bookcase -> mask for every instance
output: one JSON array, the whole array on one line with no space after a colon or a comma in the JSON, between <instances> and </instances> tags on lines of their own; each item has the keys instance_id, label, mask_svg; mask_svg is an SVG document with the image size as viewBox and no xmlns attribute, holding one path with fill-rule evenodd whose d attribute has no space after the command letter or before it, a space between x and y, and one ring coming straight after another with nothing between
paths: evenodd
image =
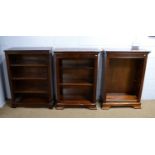
<instances>
[{"instance_id":1,"label":"bookcase","mask_svg":"<svg viewBox=\"0 0 155 155\"><path fill-rule=\"evenodd\" d=\"M146 51L127 51L107 50L102 53L103 57L102 80L101 95L102 109L109 109L110 107L117 106L129 106L135 108L141 108L141 96L143 85L145 71L148 53L150 52Z\"/></svg>"},{"instance_id":2,"label":"bookcase","mask_svg":"<svg viewBox=\"0 0 155 155\"><path fill-rule=\"evenodd\" d=\"M62 49L57 49L54 54L56 73L56 108L58 109L62 109L66 107L85 107L91 109L96 109L96 90L97 76L98 56L98 52L96 51L82 51L78 49L74 50L75 51Z\"/></svg>"},{"instance_id":3,"label":"bookcase","mask_svg":"<svg viewBox=\"0 0 155 155\"><path fill-rule=\"evenodd\" d=\"M8 73L9 80L11 93L11 103L12 107L22 106L27 107L47 107L52 108L53 103L52 102L53 97L52 84L52 69L51 65L52 61L50 52L52 48L12 48L5 51Z\"/></svg>"}]
</instances>

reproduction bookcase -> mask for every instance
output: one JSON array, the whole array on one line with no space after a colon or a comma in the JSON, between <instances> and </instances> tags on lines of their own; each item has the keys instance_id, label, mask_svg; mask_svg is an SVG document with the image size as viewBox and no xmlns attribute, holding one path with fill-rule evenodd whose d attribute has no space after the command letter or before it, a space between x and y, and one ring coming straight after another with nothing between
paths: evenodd
<instances>
[{"instance_id":1,"label":"reproduction bookcase","mask_svg":"<svg viewBox=\"0 0 155 155\"><path fill-rule=\"evenodd\" d=\"M96 88L97 78L98 58L98 51L86 50L82 51L78 49L71 50L63 49L56 49L54 55L55 59L56 77L56 108L58 109L62 109L66 107L85 107L91 109L96 109Z\"/></svg>"},{"instance_id":2,"label":"reproduction bookcase","mask_svg":"<svg viewBox=\"0 0 155 155\"><path fill-rule=\"evenodd\" d=\"M101 95L102 109L108 109L113 106L130 106L134 108L141 108L141 103L140 103L144 77L147 59L148 53L150 52L146 51L128 51L106 50L108 51L103 51L102 56L103 54L103 63L102 80Z\"/></svg>"},{"instance_id":3,"label":"reproduction bookcase","mask_svg":"<svg viewBox=\"0 0 155 155\"><path fill-rule=\"evenodd\" d=\"M9 80L10 84L11 96L11 103L12 107L22 106L27 107L34 107L32 106L47 107L52 108L53 103L52 102L53 95L52 86L52 78L51 73L52 75L51 58L51 48L10 48L12 49L5 50L6 59L8 71Z\"/></svg>"}]
</instances>

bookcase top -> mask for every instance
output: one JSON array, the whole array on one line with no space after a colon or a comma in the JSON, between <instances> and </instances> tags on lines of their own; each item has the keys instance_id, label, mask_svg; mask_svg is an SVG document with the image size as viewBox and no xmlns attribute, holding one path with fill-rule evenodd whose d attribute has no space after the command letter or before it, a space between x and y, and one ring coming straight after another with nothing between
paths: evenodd
<instances>
[{"instance_id":1,"label":"bookcase top","mask_svg":"<svg viewBox=\"0 0 155 155\"><path fill-rule=\"evenodd\" d=\"M109 49L105 49L107 48L101 50L104 52L135 52L139 53L143 52L147 53L151 52L149 50L141 49L137 50L133 50L129 48L126 48L122 49L124 48L116 49L118 48L114 49L116 48Z\"/></svg>"},{"instance_id":2,"label":"bookcase top","mask_svg":"<svg viewBox=\"0 0 155 155\"><path fill-rule=\"evenodd\" d=\"M52 47L15 47L7 49L4 51L51 51L52 49Z\"/></svg>"},{"instance_id":3,"label":"bookcase top","mask_svg":"<svg viewBox=\"0 0 155 155\"><path fill-rule=\"evenodd\" d=\"M54 52L99 52L102 50L98 48L56 48L55 47Z\"/></svg>"}]
</instances>

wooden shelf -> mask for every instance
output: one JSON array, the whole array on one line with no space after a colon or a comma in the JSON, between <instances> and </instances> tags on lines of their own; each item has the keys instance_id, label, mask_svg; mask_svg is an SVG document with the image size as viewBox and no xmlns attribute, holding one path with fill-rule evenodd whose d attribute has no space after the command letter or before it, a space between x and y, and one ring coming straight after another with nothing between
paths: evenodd
<instances>
[{"instance_id":1,"label":"wooden shelf","mask_svg":"<svg viewBox=\"0 0 155 155\"><path fill-rule=\"evenodd\" d=\"M89 87L93 86L93 83L59 83L60 86L91 86Z\"/></svg>"},{"instance_id":2,"label":"wooden shelf","mask_svg":"<svg viewBox=\"0 0 155 155\"><path fill-rule=\"evenodd\" d=\"M90 97L88 96L76 94L71 94L73 95L61 95L60 99L61 97L61 100L89 100L90 102Z\"/></svg>"},{"instance_id":3,"label":"wooden shelf","mask_svg":"<svg viewBox=\"0 0 155 155\"><path fill-rule=\"evenodd\" d=\"M48 65L44 64L12 64L9 66L14 67L48 67Z\"/></svg>"},{"instance_id":4,"label":"wooden shelf","mask_svg":"<svg viewBox=\"0 0 155 155\"><path fill-rule=\"evenodd\" d=\"M85 99L79 99L73 100L75 99L68 100L64 99L66 100L60 100L61 103L65 103L69 105L81 105L79 104L84 105L89 105L93 102L92 101Z\"/></svg>"},{"instance_id":5,"label":"wooden shelf","mask_svg":"<svg viewBox=\"0 0 155 155\"><path fill-rule=\"evenodd\" d=\"M80 66L74 67L70 66L72 67L61 67L62 70L73 70L77 69L80 70L84 70L82 69L87 70L88 69L89 70L93 70L95 68L93 67L86 67L82 66L78 67Z\"/></svg>"},{"instance_id":6,"label":"wooden shelf","mask_svg":"<svg viewBox=\"0 0 155 155\"><path fill-rule=\"evenodd\" d=\"M16 90L13 92L23 94L32 94L30 93L35 94L47 94L48 92L47 91L39 90Z\"/></svg>"},{"instance_id":7,"label":"wooden shelf","mask_svg":"<svg viewBox=\"0 0 155 155\"><path fill-rule=\"evenodd\" d=\"M97 110L96 105L96 104L89 100L80 99L74 100L76 99L70 100L68 100L64 99L66 100L61 100L57 103L56 108L56 109L61 110L65 107L81 107L79 108L83 107L88 108L92 110Z\"/></svg>"},{"instance_id":8,"label":"wooden shelf","mask_svg":"<svg viewBox=\"0 0 155 155\"><path fill-rule=\"evenodd\" d=\"M136 102L137 100L137 96L124 93L108 93L106 96L106 101L109 102L109 101L112 102Z\"/></svg>"},{"instance_id":9,"label":"wooden shelf","mask_svg":"<svg viewBox=\"0 0 155 155\"><path fill-rule=\"evenodd\" d=\"M30 107L34 106L38 106L36 107L40 106L44 107L46 104L48 106L49 103L48 98L42 97L20 97L15 100L15 104L18 106L24 106L29 107L30 105Z\"/></svg>"},{"instance_id":10,"label":"wooden shelf","mask_svg":"<svg viewBox=\"0 0 155 155\"><path fill-rule=\"evenodd\" d=\"M31 77L13 77L12 80L47 80L47 78L43 78Z\"/></svg>"}]
</instances>

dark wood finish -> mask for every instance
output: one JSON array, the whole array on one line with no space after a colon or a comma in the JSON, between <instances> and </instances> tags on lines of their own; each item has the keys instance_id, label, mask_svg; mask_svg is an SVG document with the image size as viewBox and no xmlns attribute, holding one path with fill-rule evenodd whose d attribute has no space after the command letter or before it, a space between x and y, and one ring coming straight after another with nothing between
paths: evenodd
<instances>
[{"instance_id":1,"label":"dark wood finish","mask_svg":"<svg viewBox=\"0 0 155 155\"><path fill-rule=\"evenodd\" d=\"M144 77L147 59L148 53L150 52L144 51L105 51L101 54L103 54L103 65L102 82L101 95L102 109L109 109L110 107L117 106L128 106L132 107L136 109L141 108L141 103L140 103Z\"/></svg>"},{"instance_id":2,"label":"dark wood finish","mask_svg":"<svg viewBox=\"0 0 155 155\"><path fill-rule=\"evenodd\" d=\"M85 51L81 52L80 50L74 51L69 51L59 50L59 53L57 50L54 55L56 67L56 109L62 109L66 107L85 107L91 109L96 109L96 90L97 76L98 56L98 52L96 51Z\"/></svg>"},{"instance_id":3,"label":"dark wood finish","mask_svg":"<svg viewBox=\"0 0 155 155\"><path fill-rule=\"evenodd\" d=\"M52 80L51 71L52 73L51 60L51 48L12 48L5 51L6 58L8 71L9 80L11 92L11 103L12 107L22 106L27 107L47 107L52 108L53 102Z\"/></svg>"}]
</instances>

